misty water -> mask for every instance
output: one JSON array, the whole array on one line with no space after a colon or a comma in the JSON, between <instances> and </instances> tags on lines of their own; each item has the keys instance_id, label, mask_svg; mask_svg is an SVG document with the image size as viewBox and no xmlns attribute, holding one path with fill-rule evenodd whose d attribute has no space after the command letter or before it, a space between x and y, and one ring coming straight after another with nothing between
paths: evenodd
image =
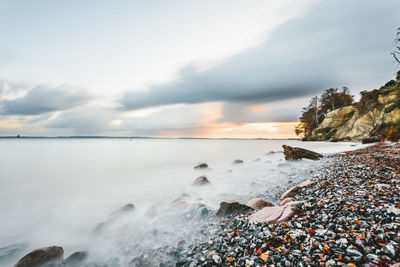
<instances>
[{"instance_id":1,"label":"misty water","mask_svg":"<svg viewBox=\"0 0 400 267\"><path fill-rule=\"evenodd\" d=\"M33 249L53 245L63 246L65 257L78 250L87 250L90 254L89 260L96 262L114 262L125 265L135 256L145 250L174 245L181 240L190 241L200 237L198 232L202 224L207 224L207 219L197 218L195 212L196 203L203 203L215 209L221 200L232 198L245 202L254 197L262 197L276 203L276 193L295 183L312 175L312 169L322 163L306 160L288 163L284 162L281 145L284 144L306 148L323 153L333 153L357 148L362 145L350 143L302 142L294 140L216 140L194 139L27 139L0 139L0 248L16 243L25 244L20 251L6 261L13 262ZM200 175L206 175L212 183L208 186L194 187L192 182ZM134 203L135 210L126 214L114 213L126 203ZM207 170L193 170L194 165L204 161L211 167ZM107 222L103 230L95 232L96 226L102 222ZM243 159L243 164L233 165L235 159Z\"/></svg>"}]
</instances>

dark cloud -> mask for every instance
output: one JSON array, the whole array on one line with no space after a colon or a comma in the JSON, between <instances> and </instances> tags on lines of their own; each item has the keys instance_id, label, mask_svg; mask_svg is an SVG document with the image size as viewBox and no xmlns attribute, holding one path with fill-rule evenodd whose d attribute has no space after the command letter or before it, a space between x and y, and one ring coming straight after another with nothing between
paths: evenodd
<instances>
[{"instance_id":1,"label":"dark cloud","mask_svg":"<svg viewBox=\"0 0 400 267\"><path fill-rule=\"evenodd\" d=\"M309 11L303 16L292 20L279 27L268 39L265 43L255 48L249 49L227 60L223 63L211 69L199 72L192 65L182 69L177 80L166 84L153 86L147 91L126 93L120 101L125 110L180 103L197 103L217 101L240 102L269 102L299 97L316 93L325 88L358 84L354 81L362 80L362 84L375 84L389 78L394 70L389 53L393 46L393 40L396 27L399 26L398 11L400 7L400 0L390 0L383 2L372 0L360 0L356 1L339 0L335 1L319 1L314 3Z\"/></svg>"},{"instance_id":2,"label":"dark cloud","mask_svg":"<svg viewBox=\"0 0 400 267\"><path fill-rule=\"evenodd\" d=\"M79 135L93 135L101 134L108 130L109 130L110 124L113 119L115 115L114 112L108 109L100 107L83 106L72 110L66 111L61 112L57 117L49 122L46 126L50 128L55 128L68 130L72 130L73 133Z\"/></svg>"},{"instance_id":3,"label":"dark cloud","mask_svg":"<svg viewBox=\"0 0 400 267\"><path fill-rule=\"evenodd\" d=\"M50 112L63 110L82 105L88 102L92 98L84 89L76 88L66 85L59 86L55 88L51 88L43 85L39 85L28 91L24 96L13 99L7 100L6 99L0 102L0 112L5 115L37 115Z\"/></svg>"}]
</instances>

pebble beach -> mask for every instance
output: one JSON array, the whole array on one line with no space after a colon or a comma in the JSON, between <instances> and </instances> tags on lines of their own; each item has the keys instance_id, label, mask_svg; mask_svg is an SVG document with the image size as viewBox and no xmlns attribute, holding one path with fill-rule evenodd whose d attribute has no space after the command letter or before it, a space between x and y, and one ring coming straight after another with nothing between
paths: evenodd
<instances>
[{"instance_id":1,"label":"pebble beach","mask_svg":"<svg viewBox=\"0 0 400 267\"><path fill-rule=\"evenodd\" d=\"M330 156L330 160L310 177L311 186L298 188L295 194L291 194L295 214L284 222L274 223L251 221L251 214L243 214L230 218L220 219L215 225L215 229L205 242L179 247L166 251L165 263L160 263L159 266L170 266L172 263L177 266L343 266L399 266L400 258L400 145L379 143L369 147ZM139 266L142 259L137 258L131 262L132 266Z\"/></svg>"}]
</instances>

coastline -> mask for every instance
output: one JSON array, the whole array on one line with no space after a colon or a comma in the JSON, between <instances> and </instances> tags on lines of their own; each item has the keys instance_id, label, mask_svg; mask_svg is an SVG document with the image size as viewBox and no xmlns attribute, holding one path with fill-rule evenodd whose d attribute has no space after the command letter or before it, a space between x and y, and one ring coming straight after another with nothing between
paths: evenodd
<instances>
[{"instance_id":1,"label":"coastline","mask_svg":"<svg viewBox=\"0 0 400 267\"><path fill-rule=\"evenodd\" d=\"M304 202L291 219L283 223L271 224L264 222L248 223L249 215L240 215L231 219L221 220L215 233L207 242L191 245L185 249L176 248L174 255L176 266L326 266L386 266L400 262L400 209L399 187L400 183L400 144L377 144L368 147L332 155L327 163L312 179L317 183L309 188L300 189L293 199ZM137 259L130 263L135 267L142 260Z\"/></svg>"}]
</instances>

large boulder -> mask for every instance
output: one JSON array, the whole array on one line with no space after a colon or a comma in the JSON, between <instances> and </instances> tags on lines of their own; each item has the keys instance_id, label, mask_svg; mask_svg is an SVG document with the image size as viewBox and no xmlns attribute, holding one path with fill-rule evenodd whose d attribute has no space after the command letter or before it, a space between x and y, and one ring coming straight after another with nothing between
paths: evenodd
<instances>
[{"instance_id":1,"label":"large boulder","mask_svg":"<svg viewBox=\"0 0 400 267\"><path fill-rule=\"evenodd\" d=\"M196 179L193 183L194 186L199 186L209 184L210 182L206 176L201 176L197 178Z\"/></svg>"},{"instance_id":2,"label":"large boulder","mask_svg":"<svg viewBox=\"0 0 400 267\"><path fill-rule=\"evenodd\" d=\"M246 204L250 207L257 210L266 207L270 207L274 206L273 204L263 199L259 198L253 198Z\"/></svg>"},{"instance_id":3,"label":"large boulder","mask_svg":"<svg viewBox=\"0 0 400 267\"><path fill-rule=\"evenodd\" d=\"M282 201L288 198L294 198L298 193L300 189L310 187L316 184L316 181L315 181L308 179L297 185L289 189L285 192L282 195L280 199Z\"/></svg>"},{"instance_id":4,"label":"large boulder","mask_svg":"<svg viewBox=\"0 0 400 267\"><path fill-rule=\"evenodd\" d=\"M287 160L296 160L300 159L305 158L313 160L318 160L323 157L322 155L316 152L315 152L301 148L296 147L292 147L285 145L283 145L285 158Z\"/></svg>"},{"instance_id":5,"label":"large boulder","mask_svg":"<svg viewBox=\"0 0 400 267\"><path fill-rule=\"evenodd\" d=\"M58 246L51 246L49 247L41 248L33 251L29 253L20 259L14 266L15 267L38 267L47 264L55 262L61 261L63 257L63 248Z\"/></svg>"},{"instance_id":6,"label":"large boulder","mask_svg":"<svg viewBox=\"0 0 400 267\"><path fill-rule=\"evenodd\" d=\"M296 209L295 207L287 206L279 206L275 207L266 207L258 211L251 215L250 215L248 219L250 223L259 222L265 222L273 224L281 223L286 221L290 219L291 217L295 215Z\"/></svg>"},{"instance_id":7,"label":"large boulder","mask_svg":"<svg viewBox=\"0 0 400 267\"><path fill-rule=\"evenodd\" d=\"M227 216L235 216L241 214L245 214L251 211L253 211L253 208L234 200L226 200L222 202L221 202L218 210L216 214L218 216L222 216L220 217Z\"/></svg>"}]
</instances>

